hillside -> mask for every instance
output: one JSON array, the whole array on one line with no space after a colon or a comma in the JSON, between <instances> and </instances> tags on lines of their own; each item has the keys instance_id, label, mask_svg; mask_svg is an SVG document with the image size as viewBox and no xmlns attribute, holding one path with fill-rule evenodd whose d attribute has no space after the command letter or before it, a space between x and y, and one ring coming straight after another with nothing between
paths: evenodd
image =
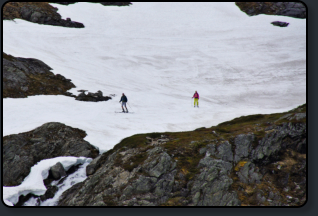
<instances>
[{"instance_id":1,"label":"hillside","mask_svg":"<svg viewBox=\"0 0 318 216\"><path fill-rule=\"evenodd\" d=\"M95 159L86 169L88 176L86 180L63 193L58 205L65 206L177 206L300 206L306 203L306 151L307 147L306 134L306 106L304 105L286 113L262 115L243 116L210 128L202 128L189 132L140 134L125 139L108 152Z\"/></svg>"}]
</instances>

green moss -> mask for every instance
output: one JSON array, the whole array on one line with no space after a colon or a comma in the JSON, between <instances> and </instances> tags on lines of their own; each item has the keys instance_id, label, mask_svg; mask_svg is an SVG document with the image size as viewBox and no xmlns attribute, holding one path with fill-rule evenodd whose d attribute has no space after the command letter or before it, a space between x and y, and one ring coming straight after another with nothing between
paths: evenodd
<instances>
[{"instance_id":1,"label":"green moss","mask_svg":"<svg viewBox=\"0 0 318 216\"><path fill-rule=\"evenodd\" d=\"M127 162L122 164L122 166L124 169L129 171L130 172L135 168L143 163L147 158L147 154L145 153L140 153L142 154L138 154L130 158L129 159Z\"/></svg>"},{"instance_id":2,"label":"green moss","mask_svg":"<svg viewBox=\"0 0 318 216\"><path fill-rule=\"evenodd\" d=\"M242 123L246 124L246 123L259 121L259 120L264 118L266 116L261 114L257 114L255 115L243 116L233 119L234 120L224 122L218 125L219 127L233 125L238 124L242 124Z\"/></svg>"},{"instance_id":3,"label":"green moss","mask_svg":"<svg viewBox=\"0 0 318 216\"><path fill-rule=\"evenodd\" d=\"M182 206L182 202L184 199L184 197L173 197L175 198L170 198L167 200L168 201L160 205L161 206Z\"/></svg>"},{"instance_id":4,"label":"green moss","mask_svg":"<svg viewBox=\"0 0 318 216\"><path fill-rule=\"evenodd\" d=\"M123 156L121 154L117 154L115 160L114 161L114 165L118 167L122 166L123 162L122 160Z\"/></svg>"},{"instance_id":5,"label":"green moss","mask_svg":"<svg viewBox=\"0 0 318 216\"><path fill-rule=\"evenodd\" d=\"M151 138L156 139L161 137L162 133L148 133L147 136Z\"/></svg>"},{"instance_id":6,"label":"green moss","mask_svg":"<svg viewBox=\"0 0 318 216\"><path fill-rule=\"evenodd\" d=\"M11 20L17 18L24 19L22 18L21 9L24 8L29 8L33 10L31 11L35 11L40 12L44 14L48 14L52 16L58 16L58 13L57 13L55 8L47 2L7 2L3 7L3 19L7 20L7 19Z\"/></svg>"},{"instance_id":7,"label":"green moss","mask_svg":"<svg viewBox=\"0 0 318 216\"><path fill-rule=\"evenodd\" d=\"M13 61L16 59L14 57L3 52L3 59L5 59L9 61Z\"/></svg>"},{"instance_id":8,"label":"green moss","mask_svg":"<svg viewBox=\"0 0 318 216\"><path fill-rule=\"evenodd\" d=\"M109 195L105 195L104 197L103 195L103 202L108 206L117 206L117 202L115 200L114 202L114 197L113 197Z\"/></svg>"},{"instance_id":9,"label":"green moss","mask_svg":"<svg viewBox=\"0 0 318 216\"><path fill-rule=\"evenodd\" d=\"M149 135L145 134L138 134L130 137L125 138L118 144L113 148L116 150L117 150L121 148L129 148L129 149L133 148L137 148L146 147L147 145L147 141L146 137Z\"/></svg>"}]
</instances>

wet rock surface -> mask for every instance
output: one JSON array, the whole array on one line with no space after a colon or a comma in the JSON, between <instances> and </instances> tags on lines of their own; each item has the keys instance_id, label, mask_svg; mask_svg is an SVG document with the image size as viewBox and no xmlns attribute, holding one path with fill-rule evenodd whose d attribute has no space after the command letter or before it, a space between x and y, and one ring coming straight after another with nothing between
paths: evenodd
<instances>
[{"instance_id":1,"label":"wet rock surface","mask_svg":"<svg viewBox=\"0 0 318 216\"><path fill-rule=\"evenodd\" d=\"M29 173L31 167L41 160L62 156L74 156L78 157L82 156L92 158L99 156L99 152L100 151L83 139L87 135L84 131L64 125L64 124L53 122L49 122L29 132L11 135L3 137L3 150L2 154L3 160L3 171L2 175L3 179L3 186L15 186L20 184ZM65 174L59 165L55 165L57 166L52 168L50 172L53 177L57 179L61 177Z\"/></svg>"},{"instance_id":2,"label":"wet rock surface","mask_svg":"<svg viewBox=\"0 0 318 216\"><path fill-rule=\"evenodd\" d=\"M3 97L5 98L9 97L14 98L21 98L33 95L57 95L59 94L64 95L67 91L75 86L70 80L59 74L54 74L49 70L53 70L43 62L37 59L31 58L24 58L14 57L10 55L3 53L3 73L2 78Z\"/></svg>"},{"instance_id":3,"label":"wet rock surface","mask_svg":"<svg viewBox=\"0 0 318 216\"><path fill-rule=\"evenodd\" d=\"M125 139L111 150L97 157L86 167L87 179L83 182L64 192L59 201L58 206L300 206L306 202L306 122L304 109L300 108L287 113L291 115L282 114L271 117L262 116L264 124L258 119L255 127L254 123L248 126L236 126L235 122L244 121L239 119L222 125L218 127L204 128L190 132L188 136L184 133L171 133L143 135L138 135ZM240 133L236 132L231 134L224 133L226 127L229 131L232 126L241 130L245 127L257 128L254 132ZM246 117L247 120L253 117Z\"/></svg>"}]
</instances>

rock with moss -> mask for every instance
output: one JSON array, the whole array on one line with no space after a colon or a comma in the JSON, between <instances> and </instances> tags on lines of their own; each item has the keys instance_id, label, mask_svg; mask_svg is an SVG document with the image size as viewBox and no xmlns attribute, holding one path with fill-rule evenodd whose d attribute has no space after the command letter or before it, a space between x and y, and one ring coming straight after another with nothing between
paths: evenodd
<instances>
[{"instance_id":1,"label":"rock with moss","mask_svg":"<svg viewBox=\"0 0 318 216\"><path fill-rule=\"evenodd\" d=\"M67 91L75 86L70 80L59 74L54 75L50 70L53 69L47 65L43 62L37 59L31 58L26 58L14 57L3 52L3 81L2 79L3 97L6 98L8 97L13 98L22 98L33 95L65 95Z\"/></svg>"},{"instance_id":2,"label":"rock with moss","mask_svg":"<svg viewBox=\"0 0 318 216\"><path fill-rule=\"evenodd\" d=\"M209 128L201 128L197 130L186 132L138 134L124 139L112 149L96 158L87 168L88 179L64 192L58 201L58 206L302 206L306 201L306 117L306 106L304 105L290 111L280 114L244 116Z\"/></svg>"}]
</instances>

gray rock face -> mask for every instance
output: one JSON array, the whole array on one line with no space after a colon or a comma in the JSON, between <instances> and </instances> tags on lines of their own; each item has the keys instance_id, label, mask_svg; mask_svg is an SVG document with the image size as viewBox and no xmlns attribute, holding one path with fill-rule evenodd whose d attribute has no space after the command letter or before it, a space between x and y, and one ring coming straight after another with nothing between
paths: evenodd
<instances>
[{"instance_id":1,"label":"gray rock face","mask_svg":"<svg viewBox=\"0 0 318 216\"><path fill-rule=\"evenodd\" d=\"M236 145L235 152L234 160L236 163L238 162L243 158L247 158L252 149L252 142L253 142L255 138L254 134L250 134L244 135L246 134L239 134L235 139L235 147Z\"/></svg>"},{"instance_id":2,"label":"gray rock face","mask_svg":"<svg viewBox=\"0 0 318 216\"><path fill-rule=\"evenodd\" d=\"M233 161L233 153L231 149L231 144L227 141L224 142L217 147L217 154L215 156L223 160L224 161Z\"/></svg>"},{"instance_id":3,"label":"gray rock face","mask_svg":"<svg viewBox=\"0 0 318 216\"><path fill-rule=\"evenodd\" d=\"M12 135L3 137L3 186L12 186L19 185L29 173L31 167L38 162L44 159L52 158L60 156L75 156L77 157L82 156L92 158L98 157L99 151L83 139L86 135L84 131L66 126L65 124L50 122L52 123L47 123L29 132ZM57 171L58 175L64 174L63 171Z\"/></svg>"},{"instance_id":4,"label":"gray rock face","mask_svg":"<svg viewBox=\"0 0 318 216\"><path fill-rule=\"evenodd\" d=\"M231 149L231 145L227 140L216 147L216 145L214 144L208 144L206 147L199 150L201 155L202 154L205 153L207 157L208 156L213 156L217 158L221 159L225 161L233 161L233 153Z\"/></svg>"},{"instance_id":5,"label":"gray rock face","mask_svg":"<svg viewBox=\"0 0 318 216\"><path fill-rule=\"evenodd\" d=\"M148 172L150 176L158 178L164 173L165 173L175 168L176 164L176 163L172 161L172 159L166 152L162 152L162 153L153 157L152 158L145 161L145 165L141 168L145 171ZM159 148L161 147L156 147ZM150 154L151 156L151 151Z\"/></svg>"},{"instance_id":6,"label":"gray rock face","mask_svg":"<svg viewBox=\"0 0 318 216\"><path fill-rule=\"evenodd\" d=\"M306 153L306 140L305 136L306 132L306 125L300 124L285 123L280 127L279 127L273 132L266 134L264 138L260 141L257 147L251 151L251 157L255 160L263 160L263 163L265 163L269 160L269 156L273 158L277 157L280 150L286 148L292 148L301 153Z\"/></svg>"},{"instance_id":7,"label":"gray rock face","mask_svg":"<svg viewBox=\"0 0 318 216\"><path fill-rule=\"evenodd\" d=\"M259 169L255 166L256 165L250 162L247 162L240 170L238 173L238 176L241 182L248 184L256 183L260 183L260 179L261 180L263 176L259 173Z\"/></svg>"},{"instance_id":8,"label":"gray rock face","mask_svg":"<svg viewBox=\"0 0 318 216\"><path fill-rule=\"evenodd\" d=\"M59 74L55 75L49 71L53 69L38 59L26 58L17 58L3 53L3 82L2 80L3 88L3 97L21 98L26 97L31 95L52 94L65 94L65 92L76 86L68 79Z\"/></svg>"},{"instance_id":9,"label":"gray rock face","mask_svg":"<svg viewBox=\"0 0 318 216\"><path fill-rule=\"evenodd\" d=\"M228 175L229 175L232 168L232 164L223 160L214 159L210 157L205 157L200 161L199 166L201 169L201 171L197 178L194 180L192 189L191 190L193 205L198 206L236 206L241 205L237 195L235 191L229 191L229 188L233 181Z\"/></svg>"}]
</instances>

